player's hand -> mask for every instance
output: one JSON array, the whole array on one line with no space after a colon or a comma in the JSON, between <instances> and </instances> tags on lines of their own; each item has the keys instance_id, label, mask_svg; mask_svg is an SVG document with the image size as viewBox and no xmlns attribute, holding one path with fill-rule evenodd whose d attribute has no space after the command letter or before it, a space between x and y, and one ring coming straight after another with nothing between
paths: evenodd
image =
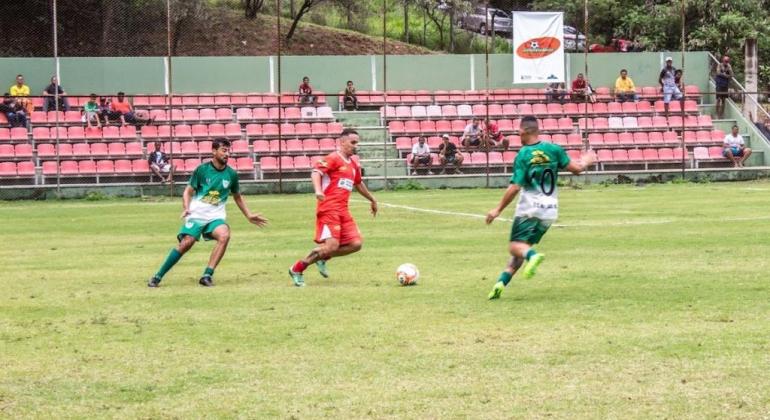
<instances>
[{"instance_id":1,"label":"player's hand","mask_svg":"<svg viewBox=\"0 0 770 420\"><path fill-rule=\"evenodd\" d=\"M179 217L183 219L190 215L190 213L189 209L184 209Z\"/></svg>"},{"instance_id":2,"label":"player's hand","mask_svg":"<svg viewBox=\"0 0 770 420\"><path fill-rule=\"evenodd\" d=\"M377 202L373 200L370 204L371 212L374 218L375 217L376 217L378 210L378 204Z\"/></svg>"},{"instance_id":3,"label":"player's hand","mask_svg":"<svg viewBox=\"0 0 770 420\"><path fill-rule=\"evenodd\" d=\"M491 224L500 214L499 210L495 208L495 209L490 210L487 215L485 221L487 225Z\"/></svg>"},{"instance_id":4,"label":"player's hand","mask_svg":"<svg viewBox=\"0 0 770 420\"><path fill-rule=\"evenodd\" d=\"M581 158L584 167L588 168L596 162L597 157L596 153L592 150L587 151Z\"/></svg>"},{"instance_id":5,"label":"player's hand","mask_svg":"<svg viewBox=\"0 0 770 420\"><path fill-rule=\"evenodd\" d=\"M264 217L258 213L251 213L247 218L249 222L258 226L259 227L263 227L267 225L268 221L269 220Z\"/></svg>"},{"instance_id":6,"label":"player's hand","mask_svg":"<svg viewBox=\"0 0 770 420\"><path fill-rule=\"evenodd\" d=\"M315 196L318 201L324 201L325 197L326 196L322 193L316 193Z\"/></svg>"}]
</instances>

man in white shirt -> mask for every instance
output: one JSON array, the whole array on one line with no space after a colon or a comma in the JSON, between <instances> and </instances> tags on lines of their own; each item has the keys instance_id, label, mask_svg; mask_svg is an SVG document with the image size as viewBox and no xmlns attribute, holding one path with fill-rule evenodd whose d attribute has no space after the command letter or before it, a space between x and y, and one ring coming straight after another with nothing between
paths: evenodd
<instances>
[{"instance_id":1,"label":"man in white shirt","mask_svg":"<svg viewBox=\"0 0 770 420\"><path fill-rule=\"evenodd\" d=\"M470 124L465 127L461 140L462 146L467 150L472 146L477 148L481 146L482 142L481 138L483 133L483 129L478 118L473 118Z\"/></svg>"},{"instance_id":2,"label":"man in white shirt","mask_svg":"<svg viewBox=\"0 0 770 420\"><path fill-rule=\"evenodd\" d=\"M724 149L723 154L725 157L732 161L735 167L743 167L746 160L751 155L752 151L750 148L745 147L745 143L742 136L739 133L739 126L733 125L731 134L726 135L723 142Z\"/></svg>"},{"instance_id":3,"label":"man in white shirt","mask_svg":"<svg viewBox=\"0 0 770 420\"><path fill-rule=\"evenodd\" d=\"M421 136L418 140L419 141L412 146L412 158L411 162L412 166L412 175L417 175L417 170L421 165L428 168L427 175L433 175L432 171L430 170L432 159L429 146L427 145L425 137Z\"/></svg>"}]
</instances>

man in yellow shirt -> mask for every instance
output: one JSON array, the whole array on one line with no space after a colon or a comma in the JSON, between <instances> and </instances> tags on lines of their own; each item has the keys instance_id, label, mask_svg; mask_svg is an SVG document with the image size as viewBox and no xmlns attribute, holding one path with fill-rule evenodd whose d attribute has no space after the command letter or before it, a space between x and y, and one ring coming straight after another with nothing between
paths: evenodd
<instances>
[{"instance_id":1,"label":"man in yellow shirt","mask_svg":"<svg viewBox=\"0 0 770 420\"><path fill-rule=\"evenodd\" d=\"M635 89L635 85L632 79L628 77L628 73L626 69L622 69L620 73L620 77L617 78L615 84L615 96L619 102L632 101L636 102L638 99Z\"/></svg>"},{"instance_id":2,"label":"man in yellow shirt","mask_svg":"<svg viewBox=\"0 0 770 420\"><path fill-rule=\"evenodd\" d=\"M17 102L24 107L24 108L28 116L34 111L34 106L29 98L30 94L30 87L24 84L24 79L23 75L19 74L16 78L16 84L10 87L9 91L10 95L17 98Z\"/></svg>"}]
</instances>

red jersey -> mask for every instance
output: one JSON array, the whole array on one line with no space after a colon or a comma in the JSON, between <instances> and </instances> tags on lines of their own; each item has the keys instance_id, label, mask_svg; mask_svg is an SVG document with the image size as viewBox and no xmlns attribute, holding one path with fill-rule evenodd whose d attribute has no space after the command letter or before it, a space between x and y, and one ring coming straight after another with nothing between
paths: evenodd
<instances>
[{"instance_id":1,"label":"red jersey","mask_svg":"<svg viewBox=\"0 0 770 420\"><path fill-rule=\"evenodd\" d=\"M349 196L354 187L362 182L361 175L361 171L359 165L352 159L347 160L338 152L333 152L315 164L314 169L322 174L322 190L326 199L317 203L317 213L321 213L327 211L343 211L347 212Z\"/></svg>"},{"instance_id":2,"label":"red jersey","mask_svg":"<svg viewBox=\"0 0 770 420\"><path fill-rule=\"evenodd\" d=\"M572 88L573 90L586 89L586 83L585 79L574 79L572 83Z\"/></svg>"}]
</instances>

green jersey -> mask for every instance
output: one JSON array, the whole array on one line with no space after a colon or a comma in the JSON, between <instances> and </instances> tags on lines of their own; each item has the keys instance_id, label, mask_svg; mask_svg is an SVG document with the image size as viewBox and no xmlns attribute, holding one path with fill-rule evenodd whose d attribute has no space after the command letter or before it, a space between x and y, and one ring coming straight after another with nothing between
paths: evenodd
<instances>
[{"instance_id":1,"label":"green jersey","mask_svg":"<svg viewBox=\"0 0 770 420\"><path fill-rule=\"evenodd\" d=\"M188 185L196 192L190 204L190 214L186 220L193 220L207 223L216 219L226 220L225 206L230 193L239 194L239 184L237 172L228 166L219 171L210 161L198 166L193 173Z\"/></svg>"},{"instance_id":2,"label":"green jersey","mask_svg":"<svg viewBox=\"0 0 770 420\"><path fill-rule=\"evenodd\" d=\"M515 215L519 217L536 218L546 221L555 221L558 216L558 196L557 185L558 171L565 168L571 160L561 146L547 142L540 142L522 147L515 159L513 166L513 175L510 183L521 186L521 192Z\"/></svg>"}]
</instances>

